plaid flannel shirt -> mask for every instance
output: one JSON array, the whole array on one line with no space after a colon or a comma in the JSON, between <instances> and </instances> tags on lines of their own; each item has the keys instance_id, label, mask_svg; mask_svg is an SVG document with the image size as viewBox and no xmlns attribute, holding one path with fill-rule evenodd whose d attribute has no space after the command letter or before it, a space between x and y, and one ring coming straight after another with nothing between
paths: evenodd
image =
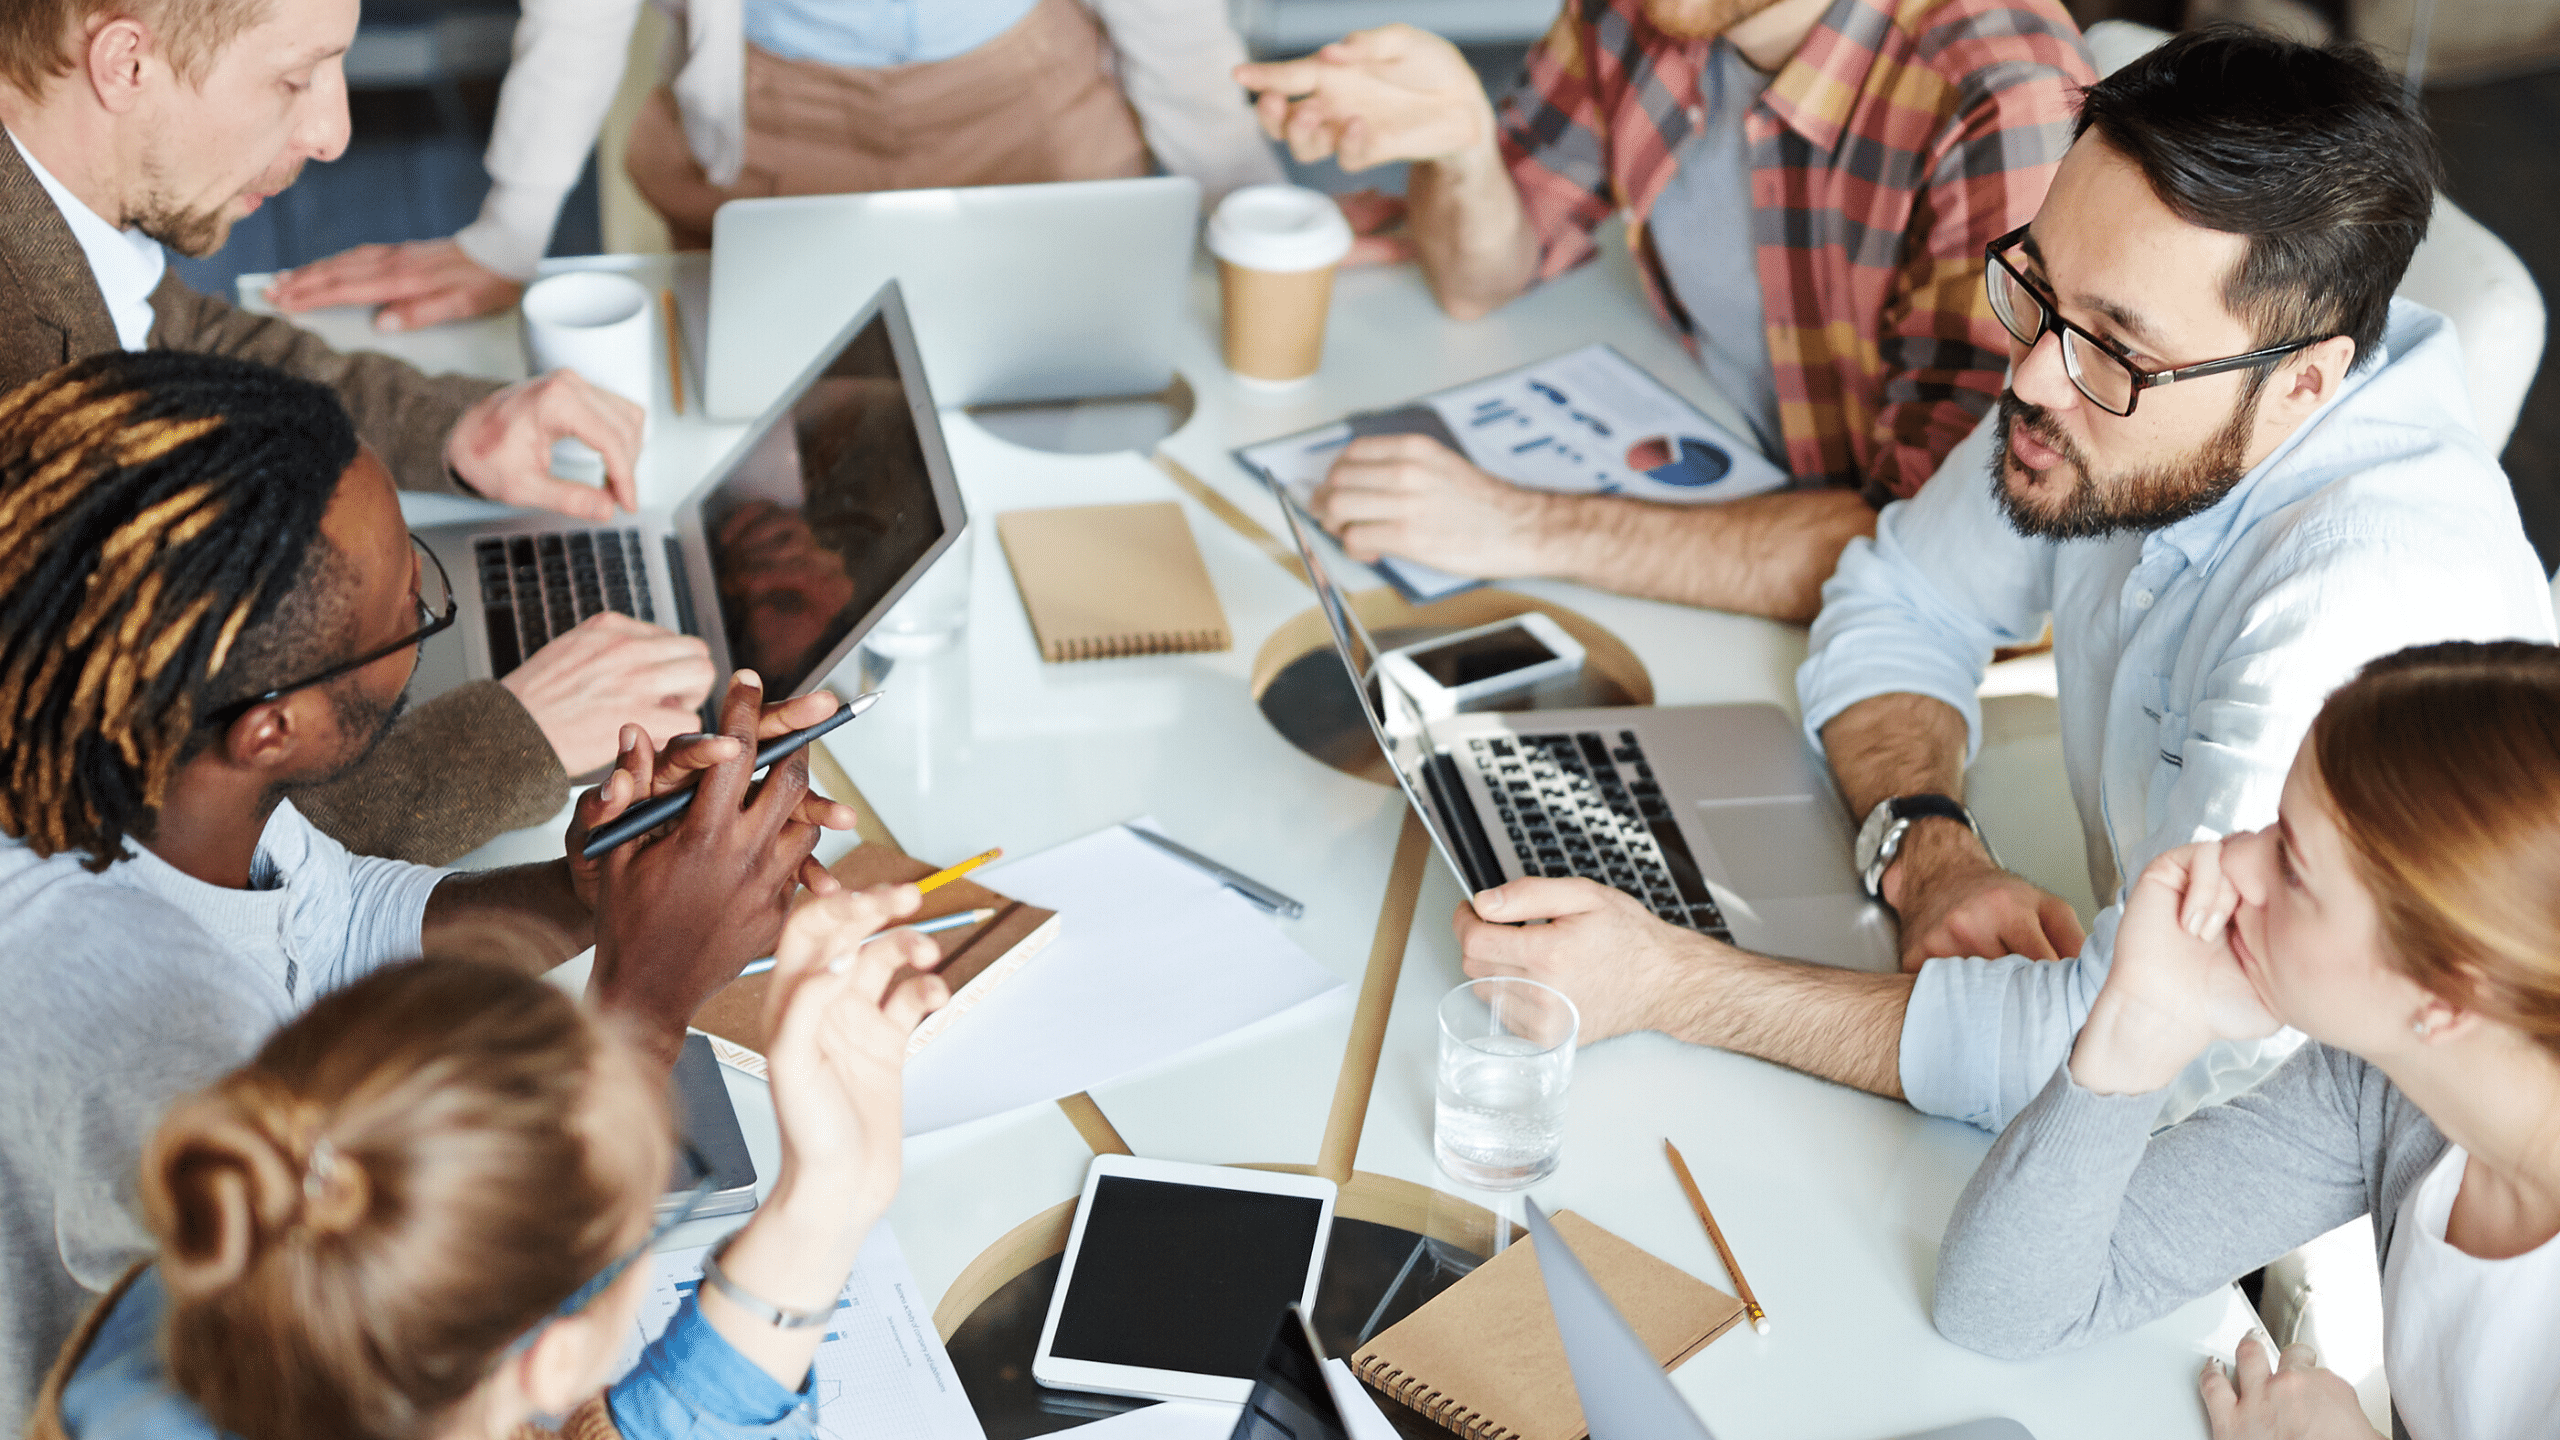
<instances>
[{"instance_id":1,"label":"plaid flannel shirt","mask_svg":"<svg viewBox=\"0 0 2560 1440\"><path fill-rule=\"evenodd\" d=\"M1912 494L1992 405L2004 381L2009 343L1983 292L1984 244L2031 219L2069 142L2078 89L2096 78L2078 31L2056 0L1838 0L1745 116L1758 270L1788 468L1798 477L1860 486L1873 504ZM1643 0L1569 0L1499 108L1500 140L1540 247L1541 280L1591 260L1594 230L1619 210L1656 309L1695 351L1692 325L1670 288L1646 219L1674 170L1679 149L1706 122L1700 84L1713 42L1670 37L1645 20Z\"/></svg>"}]
</instances>

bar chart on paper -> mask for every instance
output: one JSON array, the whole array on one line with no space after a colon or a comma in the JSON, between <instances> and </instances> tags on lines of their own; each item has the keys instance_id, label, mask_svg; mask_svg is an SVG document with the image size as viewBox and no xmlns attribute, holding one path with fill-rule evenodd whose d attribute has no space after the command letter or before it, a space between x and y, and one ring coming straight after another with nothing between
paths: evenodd
<instances>
[{"instance_id":1,"label":"bar chart on paper","mask_svg":"<svg viewBox=\"0 0 2560 1440\"><path fill-rule=\"evenodd\" d=\"M813 1360L812 1396L816 1405L816 1434L823 1440L983 1440L985 1435L961 1387L892 1231L884 1222L873 1227ZM698 1287L706 1246L660 1253L650 1293L639 1314L628 1356L633 1365Z\"/></svg>"}]
</instances>

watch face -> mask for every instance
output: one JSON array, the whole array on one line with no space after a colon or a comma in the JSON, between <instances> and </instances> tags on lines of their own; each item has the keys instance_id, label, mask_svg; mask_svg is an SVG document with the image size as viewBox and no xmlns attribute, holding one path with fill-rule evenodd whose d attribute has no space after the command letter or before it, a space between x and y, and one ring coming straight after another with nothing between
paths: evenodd
<instances>
[{"instance_id":1,"label":"watch face","mask_svg":"<svg viewBox=\"0 0 2560 1440\"><path fill-rule=\"evenodd\" d=\"M1892 799L1878 803L1868 814L1855 840L1854 864L1863 877L1876 866L1886 840L1895 823ZM1872 876L1869 884L1872 891Z\"/></svg>"}]
</instances>

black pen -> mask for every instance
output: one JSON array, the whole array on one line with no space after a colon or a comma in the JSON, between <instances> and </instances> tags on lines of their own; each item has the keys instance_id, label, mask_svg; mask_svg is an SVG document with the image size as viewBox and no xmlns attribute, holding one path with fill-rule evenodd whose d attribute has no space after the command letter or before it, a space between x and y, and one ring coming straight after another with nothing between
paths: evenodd
<instances>
[{"instance_id":1,"label":"black pen","mask_svg":"<svg viewBox=\"0 0 2560 1440\"><path fill-rule=\"evenodd\" d=\"M584 858L594 858L683 814L694 800L699 780L695 785L673 791L638 804L591 835L581 852ZM753 767L759 770L785 759L817 739L863 713L880 699L883 692L873 690L846 702L827 719L768 741L757 751Z\"/></svg>"}]
</instances>

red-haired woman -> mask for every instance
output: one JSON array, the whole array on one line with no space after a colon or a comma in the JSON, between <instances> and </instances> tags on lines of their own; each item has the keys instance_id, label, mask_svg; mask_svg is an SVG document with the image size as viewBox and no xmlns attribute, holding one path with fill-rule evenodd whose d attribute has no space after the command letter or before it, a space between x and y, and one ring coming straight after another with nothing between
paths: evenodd
<instances>
[{"instance_id":1,"label":"red-haired woman","mask_svg":"<svg viewBox=\"0 0 2560 1440\"><path fill-rule=\"evenodd\" d=\"M662 1081L616 1031L519 967L434 958L379 972L328 997L277 1033L250 1064L172 1110L145 1151L139 1189L161 1250L96 1307L47 1379L29 1434L43 1440L462 1440L518 1434L538 1416L567 1414L566 1434L646 1440L808 1433L803 1391L818 1338L868 1229L886 1209L900 1173L901 1067L908 1032L946 997L932 943L904 930L866 939L919 903L911 886L817 900L794 915L779 947L768 1020L782 1160L771 1196L705 1267L705 1280L631 1374L600 1396L646 1294L656 1209L676 1152Z\"/></svg>"},{"instance_id":2,"label":"red-haired woman","mask_svg":"<svg viewBox=\"0 0 2560 1440\"><path fill-rule=\"evenodd\" d=\"M2357 1216L2371 1213L2382 1258L2386 1369L2401 1432L2417 1440L2553 1435L2560 1420L2560 986L2560 649L2506 642L2425 646L2376 661L2330 697L2295 761L2274 827L2172 851L2142 873L2129 900L2112 970L2066 1064L1997 1142L1957 1208L1937 1272L1936 1323L1951 1339L1996 1355L2024 1357L2123 1330L2180 1305ZM2215 1437L2371 1436L2350 1386L2293 1346L2277 1370L2255 1341L2243 1343L2234 1375L2210 1363L2201 1383ZM2160 1088L2211 1041L2266 1034L2283 1023L2312 1039L2258 1089L2152 1135Z\"/></svg>"}]
</instances>

